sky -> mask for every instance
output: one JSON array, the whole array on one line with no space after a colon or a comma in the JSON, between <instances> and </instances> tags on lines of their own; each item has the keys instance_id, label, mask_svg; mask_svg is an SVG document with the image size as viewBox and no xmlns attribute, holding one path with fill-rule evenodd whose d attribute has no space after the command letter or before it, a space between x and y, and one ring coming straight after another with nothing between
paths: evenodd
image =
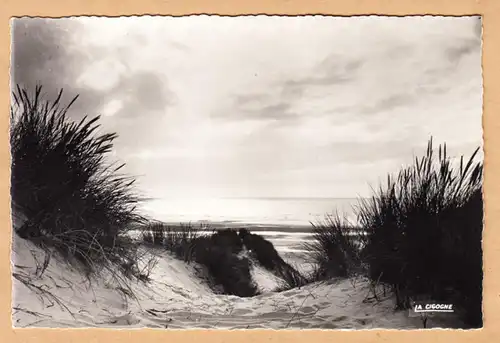
<instances>
[{"instance_id":1,"label":"sky","mask_svg":"<svg viewBox=\"0 0 500 343\"><path fill-rule=\"evenodd\" d=\"M81 95L69 115L74 119L101 114L102 131L115 131L119 134L112 158L126 163L126 171L137 178L141 193L151 198L192 199L236 197L330 197L347 198L370 195L371 188L425 151L428 140L432 135L436 144L446 142L451 154L470 155L482 142L481 20L477 17L446 18L440 17L282 17L260 16L238 17L190 16L186 17L158 17L39 19L14 19L13 25L11 82L29 87L40 83L49 98L63 87L67 99Z\"/></svg>"}]
</instances>

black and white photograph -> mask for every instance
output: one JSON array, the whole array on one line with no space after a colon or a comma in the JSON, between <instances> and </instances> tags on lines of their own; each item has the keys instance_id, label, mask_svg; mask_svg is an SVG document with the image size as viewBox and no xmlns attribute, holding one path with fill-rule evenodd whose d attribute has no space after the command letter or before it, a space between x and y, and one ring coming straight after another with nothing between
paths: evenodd
<instances>
[{"instance_id":1,"label":"black and white photograph","mask_svg":"<svg viewBox=\"0 0 500 343\"><path fill-rule=\"evenodd\" d=\"M60 18L20 17L11 19L10 118L12 253L12 326L18 328L112 328L203 329L352 330L379 329L423 330L436 328L472 329L483 328L483 140L482 21L480 16L238 16L192 15L110 17L84 16Z\"/></svg>"}]
</instances>

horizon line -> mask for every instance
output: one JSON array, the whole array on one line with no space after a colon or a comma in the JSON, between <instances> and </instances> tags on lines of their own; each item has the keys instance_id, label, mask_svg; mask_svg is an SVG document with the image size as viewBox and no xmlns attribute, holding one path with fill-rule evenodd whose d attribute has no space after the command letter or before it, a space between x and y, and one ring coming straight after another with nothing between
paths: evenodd
<instances>
[{"instance_id":1,"label":"horizon line","mask_svg":"<svg viewBox=\"0 0 500 343\"><path fill-rule=\"evenodd\" d=\"M367 196L337 197L321 197L313 196L315 197L297 196L211 196L205 196L185 197L183 196L179 197L168 196L164 197L145 197L145 200L157 200L174 198L175 199L183 198L198 199L257 199L280 200L341 200L351 200L371 198Z\"/></svg>"}]
</instances>

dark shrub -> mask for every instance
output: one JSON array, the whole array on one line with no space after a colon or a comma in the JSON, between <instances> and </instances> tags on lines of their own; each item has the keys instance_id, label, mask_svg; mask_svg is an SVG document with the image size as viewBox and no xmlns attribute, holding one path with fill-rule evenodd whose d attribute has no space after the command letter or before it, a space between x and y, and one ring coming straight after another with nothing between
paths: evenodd
<instances>
[{"instance_id":1,"label":"dark shrub","mask_svg":"<svg viewBox=\"0 0 500 343\"><path fill-rule=\"evenodd\" d=\"M271 242L258 235L247 232L242 234L240 230L240 236L243 243L246 248L258 261L263 267L269 270L274 270L279 263L280 265L283 261Z\"/></svg>"},{"instance_id":2,"label":"dark shrub","mask_svg":"<svg viewBox=\"0 0 500 343\"><path fill-rule=\"evenodd\" d=\"M274 273L275 275L284 280L285 285L281 288L293 288L305 285L307 282L306 278L302 275L294 268L282 259L272 243L259 235L250 233L247 229L239 229L239 235L243 243L246 248L262 267Z\"/></svg>"},{"instance_id":3,"label":"dark shrub","mask_svg":"<svg viewBox=\"0 0 500 343\"><path fill-rule=\"evenodd\" d=\"M198 238L194 244L194 260L201 265L205 266L210 276L212 277L216 284L222 286L225 294L236 295L242 297L249 297L258 294L256 286L252 278L250 261L246 258L237 256L234 252L234 247L225 245L224 244L229 236L233 241L232 234L224 233L216 233L211 236L202 237Z\"/></svg>"},{"instance_id":4,"label":"dark shrub","mask_svg":"<svg viewBox=\"0 0 500 343\"><path fill-rule=\"evenodd\" d=\"M133 192L134 179L118 174L122 166L108 164L107 157L112 148L116 133L97 135L99 117L90 120L86 117L78 122L73 122L67 118L67 112L76 98L67 106L61 106L62 90L54 101L44 102L41 97L41 87L37 87L32 95L19 87L13 94L13 104L11 108L11 118L10 139L12 160L11 179L11 191L13 210L21 211L26 218L25 223L16 228L17 235L37 243L53 247L69 258L78 260L89 273L104 269L111 264L117 264L128 270L134 265L136 257L135 244L127 237L126 232L131 224L143 220L136 211L136 205L139 199Z\"/></svg>"},{"instance_id":5,"label":"dark shrub","mask_svg":"<svg viewBox=\"0 0 500 343\"><path fill-rule=\"evenodd\" d=\"M220 230L208 235L201 232L203 228L197 229L191 225L169 226L160 222L152 222L141 227L143 241L147 243L162 246L176 257L188 263L193 261L205 267L214 288L222 287L224 294L235 295L243 297L253 296L257 294L257 289L252 279L250 271L250 261L246 258L241 258L236 255L242 251L243 245L237 233L232 230Z\"/></svg>"},{"instance_id":6,"label":"dark shrub","mask_svg":"<svg viewBox=\"0 0 500 343\"><path fill-rule=\"evenodd\" d=\"M232 253L237 254L241 252L243 248L243 244L237 232L233 230L229 229L225 229L223 230L219 230L213 233L211 236L212 243L217 246L222 248L226 248Z\"/></svg>"},{"instance_id":7,"label":"dark shrub","mask_svg":"<svg viewBox=\"0 0 500 343\"><path fill-rule=\"evenodd\" d=\"M427 295L435 300L453 302L462 313L466 323L473 327L482 327L482 250L481 246L483 222L482 179L482 162L475 162L476 151L466 164L461 157L459 166L454 169L446 151L446 145L439 148L438 158L433 154L432 139L429 143L426 156L420 159L416 158L414 165L402 170L396 178L388 177L387 186L380 189L371 199L361 202L359 217L362 226L368 233L367 243L363 253L369 265L369 274L371 278L391 285L396 294L399 307L408 307L412 297L418 295Z\"/></svg>"}]
</instances>

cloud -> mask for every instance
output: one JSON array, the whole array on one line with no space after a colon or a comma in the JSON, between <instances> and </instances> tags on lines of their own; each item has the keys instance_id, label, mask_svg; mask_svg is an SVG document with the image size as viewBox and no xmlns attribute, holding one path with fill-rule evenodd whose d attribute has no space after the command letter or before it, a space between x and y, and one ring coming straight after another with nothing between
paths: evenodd
<instances>
[{"instance_id":1,"label":"cloud","mask_svg":"<svg viewBox=\"0 0 500 343\"><path fill-rule=\"evenodd\" d=\"M479 43L477 39L464 39L461 43L456 46L448 47L445 51L448 61L454 64L458 63L463 57L469 54L477 52L477 48L480 43Z\"/></svg>"},{"instance_id":2,"label":"cloud","mask_svg":"<svg viewBox=\"0 0 500 343\"><path fill-rule=\"evenodd\" d=\"M40 83L51 93L57 93L60 88L64 88L73 95L81 94L86 112L94 111L108 101L118 98L123 98L127 106L136 109L140 107L144 110L161 110L170 105L174 95L167 88L167 83L165 78L150 70L131 70L130 65L130 51L119 46L95 46L76 43L86 30L85 23L74 19L47 19L23 18L13 20L13 47L11 80L15 83L30 87Z\"/></svg>"},{"instance_id":3,"label":"cloud","mask_svg":"<svg viewBox=\"0 0 500 343\"><path fill-rule=\"evenodd\" d=\"M115 99L122 99L124 103L123 109L120 113L125 117L135 116L139 117L143 114L140 112L156 111L160 112L174 103L175 97L173 93L167 88L165 79L151 71L140 71L125 75L121 75L119 80L113 88L107 93L108 97Z\"/></svg>"},{"instance_id":4,"label":"cloud","mask_svg":"<svg viewBox=\"0 0 500 343\"><path fill-rule=\"evenodd\" d=\"M42 81L46 84L52 85L61 81L65 81L68 76L72 76L78 72L75 67L77 67L75 55L72 53L73 37L77 35L81 29L80 23L63 20L55 22L54 20L37 18L23 18L11 20L12 36L12 61L11 78L14 84L31 85Z\"/></svg>"},{"instance_id":5,"label":"cloud","mask_svg":"<svg viewBox=\"0 0 500 343\"><path fill-rule=\"evenodd\" d=\"M343 85L347 83L355 81L358 76L357 71L363 66L364 61L360 59L353 59L338 53L332 53L324 59L311 70L309 75L290 80L284 82L286 88L300 88L304 89L309 87L318 86L322 86Z\"/></svg>"},{"instance_id":6,"label":"cloud","mask_svg":"<svg viewBox=\"0 0 500 343\"><path fill-rule=\"evenodd\" d=\"M274 104L256 108L250 109L241 109L237 111L238 120L242 120L242 116L248 119L257 119L269 121L274 121L278 120L282 123L290 120L294 120L300 117L300 114L296 113L292 111L293 107L289 102L282 102L284 101Z\"/></svg>"},{"instance_id":7,"label":"cloud","mask_svg":"<svg viewBox=\"0 0 500 343\"><path fill-rule=\"evenodd\" d=\"M78 41L85 29L81 23L75 20L68 19L16 18L11 21L12 32L11 79L11 86L19 85L29 90L33 90L36 85L41 85L46 97L53 100L60 89L64 89L62 102L68 103L75 96L80 95L79 100L73 105L72 110L69 114L79 119L85 114L94 113L103 103L102 98L97 90L81 87L75 82L88 61L88 55L79 51Z\"/></svg>"},{"instance_id":8,"label":"cloud","mask_svg":"<svg viewBox=\"0 0 500 343\"><path fill-rule=\"evenodd\" d=\"M243 93L233 93L231 97L232 101L227 110L213 113L213 117L220 120L235 120L239 121L250 119L270 121L279 121L286 126L288 122L295 121L304 115L296 105L306 96L305 92L310 92L312 88L327 89L334 87L341 87L356 80L358 71L363 65L363 60L354 59L333 52L311 67L276 80L267 81L259 87L263 90L255 91L247 91Z\"/></svg>"},{"instance_id":9,"label":"cloud","mask_svg":"<svg viewBox=\"0 0 500 343\"><path fill-rule=\"evenodd\" d=\"M342 18L320 17L283 18L261 17L230 18L210 17L166 18L136 18L20 21L14 45L14 78L26 82L41 80L53 90L63 86L71 95L81 94L72 116L103 114L103 130L119 132L115 157L124 158L133 174L146 174L141 182L149 190L160 193L172 188L179 194L187 190L203 193L220 189L256 195L266 193L294 195L319 193L323 195L350 194L349 190L362 190L371 178L395 169L423 146L432 134L438 143L445 140L466 154L481 138L480 20L458 18Z\"/></svg>"},{"instance_id":10,"label":"cloud","mask_svg":"<svg viewBox=\"0 0 500 343\"><path fill-rule=\"evenodd\" d=\"M406 110L426 102L430 103L453 88L447 80L463 73L458 64L469 56L476 56L480 50L480 38L471 33L457 36L440 34L427 41L417 42L403 39L402 36L393 36L377 45L373 42L368 41L368 45L375 45L373 49L354 53L357 48L351 47L328 54L311 67L262 87L265 91L238 93L233 95L233 102L231 110L217 112L216 118L227 120L237 120L254 119L274 121L276 125L301 124L300 118L323 116L329 116L333 122L338 122L340 117L345 119L344 113L350 113L351 117L379 114L384 117L399 109Z\"/></svg>"},{"instance_id":11,"label":"cloud","mask_svg":"<svg viewBox=\"0 0 500 343\"><path fill-rule=\"evenodd\" d=\"M11 79L13 84L19 84L31 90L37 84L41 84L48 98L54 98L59 89L64 88L65 103L78 94L79 97L68 114L71 118L78 120L85 116L93 117L101 114L105 117L101 121L103 131L118 132L117 149L123 150L134 146L139 136L144 145L158 140L155 136L146 134L157 130L158 121L164 116L168 108L175 103L175 94L169 89L166 77L144 67L139 69L131 64L131 58L135 46L124 47L119 45L105 46L85 41L85 35L90 23L76 19L43 19L23 18L13 20L13 45ZM177 49L188 48L174 42ZM140 38L138 33L136 40Z\"/></svg>"},{"instance_id":12,"label":"cloud","mask_svg":"<svg viewBox=\"0 0 500 343\"><path fill-rule=\"evenodd\" d=\"M364 106L358 111L361 113L366 114L382 112L387 111L391 111L401 107L405 107L410 106L416 102L415 97L410 94L406 93L396 94L390 95L381 99L370 106Z\"/></svg>"}]
</instances>

